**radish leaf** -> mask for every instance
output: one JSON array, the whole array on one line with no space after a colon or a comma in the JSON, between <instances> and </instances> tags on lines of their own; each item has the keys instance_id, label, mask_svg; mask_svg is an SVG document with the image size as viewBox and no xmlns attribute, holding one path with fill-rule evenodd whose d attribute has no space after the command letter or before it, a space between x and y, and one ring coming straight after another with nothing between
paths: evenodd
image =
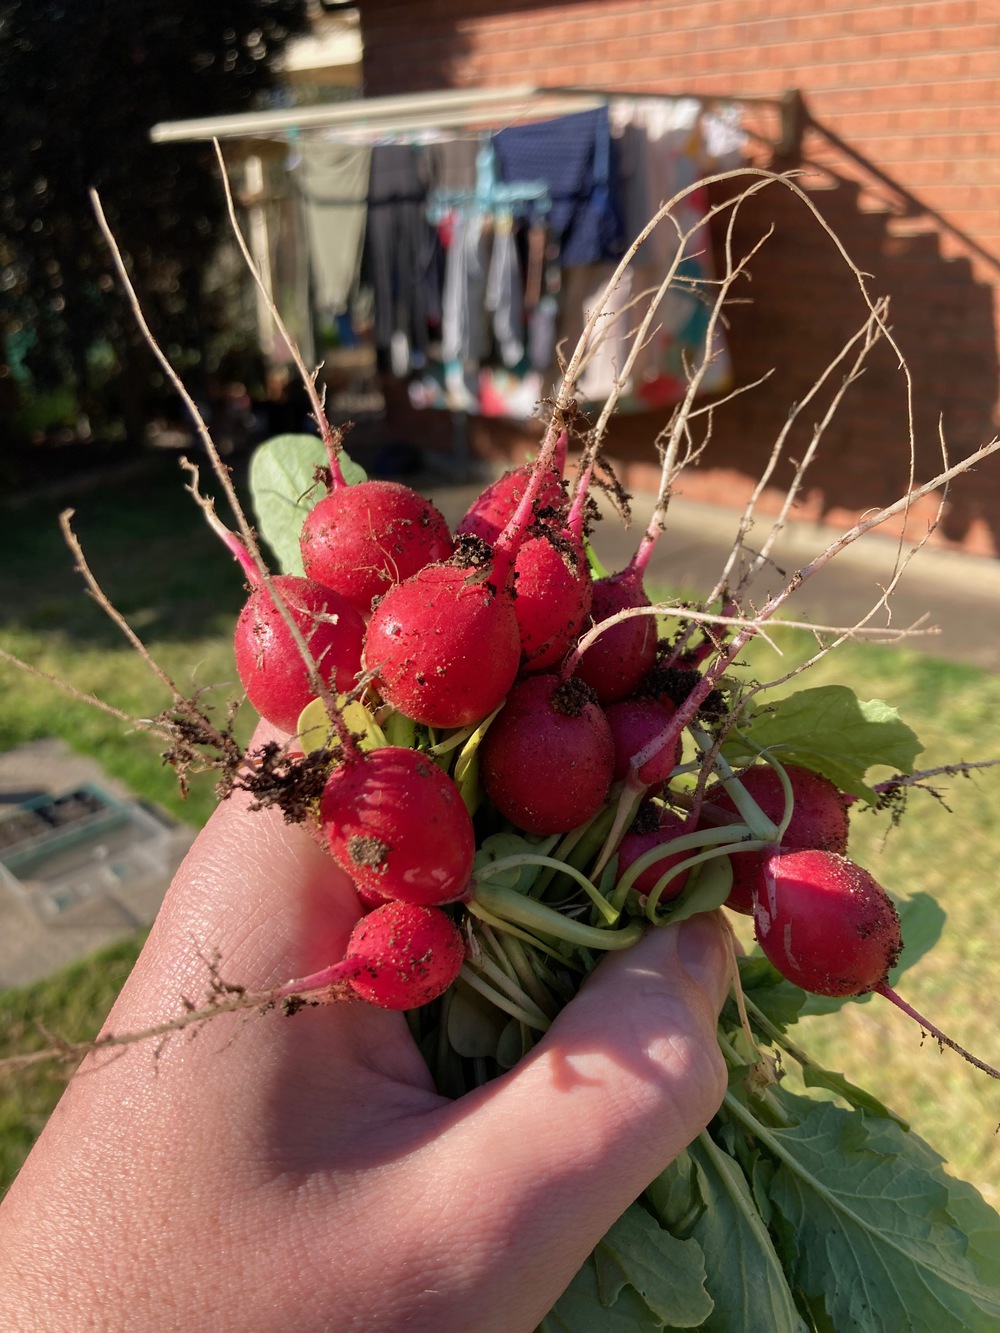
<instances>
[{"instance_id":1,"label":"radish leaf","mask_svg":"<svg viewBox=\"0 0 1000 1333\"><path fill-rule=\"evenodd\" d=\"M579 1333L638 1333L642 1330L679 1329L702 1329L714 1306L705 1288L704 1255L695 1240L678 1240L659 1224L640 1204L633 1204L610 1228L560 1300L539 1327L540 1333L568 1330Z\"/></svg>"},{"instance_id":2,"label":"radish leaf","mask_svg":"<svg viewBox=\"0 0 1000 1333\"><path fill-rule=\"evenodd\" d=\"M815 1105L791 1129L766 1129L754 1121L754 1136L779 1164L768 1184L768 1199L773 1210L772 1227L789 1278L820 1326L857 1329L860 1333L887 1333L904 1325L914 1333L940 1333L941 1329L961 1328L967 1333L993 1333L1000 1324L1000 1290L982 1275L968 1255L968 1240L948 1208L949 1195L943 1171L929 1171L922 1147L910 1150L914 1139L890 1119L877 1119L826 1103ZM738 1119L755 1120L742 1112Z\"/></svg>"},{"instance_id":3,"label":"radish leaf","mask_svg":"<svg viewBox=\"0 0 1000 1333\"><path fill-rule=\"evenodd\" d=\"M714 1303L713 1311L701 1328L707 1333L725 1333L737 1329L744 1333L801 1333L806 1327L797 1311L776 1251L741 1168L705 1131L689 1148L648 1190L645 1197L667 1229L682 1229L684 1236L698 1241L704 1254L706 1271L705 1286Z\"/></svg>"},{"instance_id":4,"label":"radish leaf","mask_svg":"<svg viewBox=\"0 0 1000 1333\"><path fill-rule=\"evenodd\" d=\"M777 759L806 766L830 779L843 791L874 803L878 796L862 779L871 766L888 766L902 773L911 773L916 756L924 749L911 729L900 720L897 710L880 700L860 701L851 689L842 685L828 685L798 691L773 702L741 723L740 734L727 744L722 753L733 766L750 761L761 748L773 752Z\"/></svg>"}]
</instances>

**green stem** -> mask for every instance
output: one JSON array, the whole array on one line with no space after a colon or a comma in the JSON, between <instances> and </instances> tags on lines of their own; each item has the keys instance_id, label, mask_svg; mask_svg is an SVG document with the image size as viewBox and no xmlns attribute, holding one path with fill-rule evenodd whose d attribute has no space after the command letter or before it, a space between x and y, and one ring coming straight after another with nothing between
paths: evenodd
<instances>
[{"instance_id":1,"label":"green stem","mask_svg":"<svg viewBox=\"0 0 1000 1333\"><path fill-rule=\"evenodd\" d=\"M522 865L538 865L556 869L572 878L584 891L592 903L610 925L615 925L620 915L598 891L589 879L574 867L550 857L529 853L522 853L506 857L491 863L475 872L477 884L506 869L512 869Z\"/></svg>"},{"instance_id":2,"label":"green stem","mask_svg":"<svg viewBox=\"0 0 1000 1333\"><path fill-rule=\"evenodd\" d=\"M502 921L508 920L537 933L569 944L602 951L621 950L631 947L645 932L641 922L633 922L626 926L612 930L589 926L566 917L541 903L509 889L482 882L476 877L472 901L466 904L468 910L475 913L478 904Z\"/></svg>"},{"instance_id":3,"label":"green stem","mask_svg":"<svg viewBox=\"0 0 1000 1333\"><path fill-rule=\"evenodd\" d=\"M485 954L468 961L464 966L475 971L518 1006L521 1011L532 1019L537 1028L539 1021L552 1021L523 989L515 977L509 976L505 968Z\"/></svg>"},{"instance_id":4,"label":"green stem","mask_svg":"<svg viewBox=\"0 0 1000 1333\"><path fill-rule=\"evenodd\" d=\"M525 1010L503 993L495 989L466 963L461 968L460 975L466 983L496 1007L530 1028L544 1032L550 1027L550 1020L543 1015Z\"/></svg>"},{"instance_id":5,"label":"green stem","mask_svg":"<svg viewBox=\"0 0 1000 1333\"><path fill-rule=\"evenodd\" d=\"M680 874L706 862L736 852L762 849L770 844L752 840L710 848L679 863L659 878L647 896L645 909L648 919L655 925L670 919L657 917L657 910L659 902L667 885ZM728 881L731 886L731 871L727 871Z\"/></svg>"},{"instance_id":6,"label":"green stem","mask_svg":"<svg viewBox=\"0 0 1000 1333\"><path fill-rule=\"evenodd\" d=\"M398 711L394 711L387 717L382 725L383 734L390 745L406 748L413 748L413 744L416 738L416 725L414 721Z\"/></svg>"},{"instance_id":7,"label":"green stem","mask_svg":"<svg viewBox=\"0 0 1000 1333\"><path fill-rule=\"evenodd\" d=\"M724 758L719 754L715 762L722 783L744 821L754 835L769 845L777 840L777 827L761 809L740 782L735 772ZM707 734L690 726L689 729L700 747L707 752L713 744Z\"/></svg>"},{"instance_id":8,"label":"green stem","mask_svg":"<svg viewBox=\"0 0 1000 1333\"><path fill-rule=\"evenodd\" d=\"M513 968L518 980L525 991L534 1001L541 1012L552 1015L550 1011L555 1007L554 999L546 990L527 953L518 939L509 934L501 934L496 940L496 947L502 951Z\"/></svg>"},{"instance_id":9,"label":"green stem","mask_svg":"<svg viewBox=\"0 0 1000 1333\"><path fill-rule=\"evenodd\" d=\"M549 944L515 925L509 921L494 915L480 903L471 902L466 905L467 910L481 922L506 935L512 936L523 942L535 950L555 960L559 965L573 970L582 971L579 965Z\"/></svg>"},{"instance_id":10,"label":"green stem","mask_svg":"<svg viewBox=\"0 0 1000 1333\"><path fill-rule=\"evenodd\" d=\"M743 825L726 825L718 828L694 830L658 845L642 855L622 874L610 899L612 905L621 912L627 896L632 889L637 878L647 869L665 856L696 849L707 848L729 850L753 850L766 844L740 840L743 834L749 834L750 829ZM734 844L730 848L725 844Z\"/></svg>"}]
</instances>

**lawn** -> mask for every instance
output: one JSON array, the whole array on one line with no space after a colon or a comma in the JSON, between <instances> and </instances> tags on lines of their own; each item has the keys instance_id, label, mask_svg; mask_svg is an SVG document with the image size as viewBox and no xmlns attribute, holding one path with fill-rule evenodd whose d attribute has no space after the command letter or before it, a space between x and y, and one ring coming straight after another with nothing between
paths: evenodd
<instances>
[{"instance_id":1,"label":"lawn","mask_svg":"<svg viewBox=\"0 0 1000 1333\"><path fill-rule=\"evenodd\" d=\"M156 458L139 477L72 497L82 546L105 589L184 691L202 690L202 701L223 709L235 682L229 635L244 592L240 575L185 493L174 460ZM996 829L1000 823L1000 769L941 784L943 801L915 792L899 829L857 807L852 815L852 854L894 893L930 892L948 913L942 940L900 983L903 995L958 1041L996 1064L993 1000L1000 974L991 937ZM921 1038L918 1027L877 997L827 1017L804 1020L799 1044L892 1104L948 1160L954 1173L975 1183L996 1207L1000 1202L995 1132L1000 1113L997 1084ZM55 522L62 502L48 500L6 510L7 554L0 577L0 647L142 718L168 705L169 696L83 589ZM996 757L994 720L1000 708L1000 678L901 649L850 645L813 669L806 683L848 683L863 698L881 697L895 705L926 746L922 766ZM52 734L91 755L143 796L196 824L206 819L214 800L211 774L196 779L185 802L154 741L11 666L0 663L0 748ZM142 940L138 936L27 991L0 992L0 1054L38 1041L37 1022L70 1038L96 1031ZM0 1192L8 1183L41 1126L65 1079L60 1070L9 1079L0 1091ZM763 678L784 671L764 644L751 655L752 669Z\"/></svg>"}]
</instances>

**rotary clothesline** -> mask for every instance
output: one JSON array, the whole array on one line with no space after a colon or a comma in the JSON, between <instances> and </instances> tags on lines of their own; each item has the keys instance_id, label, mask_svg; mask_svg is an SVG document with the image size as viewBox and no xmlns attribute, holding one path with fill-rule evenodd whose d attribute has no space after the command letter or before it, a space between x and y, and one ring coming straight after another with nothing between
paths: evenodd
<instances>
[{"instance_id":1,"label":"rotary clothesline","mask_svg":"<svg viewBox=\"0 0 1000 1333\"><path fill-rule=\"evenodd\" d=\"M556 346L574 342L621 254L663 201L695 184L706 169L735 163L743 144L732 119L715 112L709 121L696 99L616 98L594 108L474 135L425 131L363 146L312 137L296 141L291 175L300 190L313 260L314 290L319 308L340 317L360 284L373 296L372 335L381 368L408 380L412 405L525 419L558 378ZM711 274L703 193L695 188L676 208L677 222L692 237L680 259L678 287L661 303L652 333L621 396L621 410L643 410L679 400L691 365L712 357L703 388L718 389L728 382L728 358L719 335L707 349L708 310L697 289ZM669 225L653 233L620 283L579 387L583 400L600 400L610 391L643 311L636 295L655 288L677 255L677 230ZM356 188L353 227L345 226L350 205L331 177L347 171ZM318 172L325 172L325 193L316 191Z\"/></svg>"},{"instance_id":2,"label":"rotary clothesline","mask_svg":"<svg viewBox=\"0 0 1000 1333\"><path fill-rule=\"evenodd\" d=\"M572 346L620 255L664 200L695 184L704 171L738 163L743 145L735 104L717 99L515 89L363 100L353 103L187 125L187 138L242 131L281 139L286 147L281 179L292 184L299 218L282 222L282 248L268 268L284 278L285 299L308 288L319 325L342 342L362 338L373 342L381 369L407 379L413 405L525 418L558 378L556 348L563 340ZM680 397L691 365L712 357L704 389L720 388L728 378L728 362L721 342L706 349L707 309L697 296L698 284L711 275L707 236L699 231L705 200L695 188L678 207L678 223L693 237L680 261L681 284L660 304L654 330L625 390L620 410L660 407ZM584 399L600 399L610 389L642 311L629 309L634 295L656 288L677 250L676 229L663 226L650 236L622 281L600 330L600 344L579 384ZM290 240L297 224L305 232L309 277L304 283ZM177 125L153 131L161 141L183 136Z\"/></svg>"}]
</instances>

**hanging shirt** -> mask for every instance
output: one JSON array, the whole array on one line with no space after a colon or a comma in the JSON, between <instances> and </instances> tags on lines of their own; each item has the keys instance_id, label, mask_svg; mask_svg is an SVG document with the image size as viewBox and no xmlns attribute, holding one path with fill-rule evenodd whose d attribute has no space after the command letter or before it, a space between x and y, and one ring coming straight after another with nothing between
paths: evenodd
<instances>
[{"instance_id":1,"label":"hanging shirt","mask_svg":"<svg viewBox=\"0 0 1000 1333\"><path fill-rule=\"evenodd\" d=\"M402 344L411 350L424 354L428 341L428 321L434 312L435 297L428 279L435 255L435 237L426 217L426 188L418 170L418 152L411 144L385 144L372 147L368 194L368 214L362 270L373 288L375 313L374 339L381 369L388 368L390 348L394 352L392 364L395 373L406 373L405 357L395 350Z\"/></svg>"},{"instance_id":2,"label":"hanging shirt","mask_svg":"<svg viewBox=\"0 0 1000 1333\"><path fill-rule=\"evenodd\" d=\"M624 234L618 200L616 148L610 136L607 106L545 121L503 129L494 136L493 142L502 181L543 181L547 185L552 205L547 218L551 237L558 243L561 264L586 264L619 257L623 251Z\"/></svg>"},{"instance_id":3,"label":"hanging shirt","mask_svg":"<svg viewBox=\"0 0 1000 1333\"><path fill-rule=\"evenodd\" d=\"M303 138L293 176L301 199L306 229L309 240L314 305L329 316L338 316L346 310L358 278L366 217L371 153L370 148Z\"/></svg>"}]
</instances>

